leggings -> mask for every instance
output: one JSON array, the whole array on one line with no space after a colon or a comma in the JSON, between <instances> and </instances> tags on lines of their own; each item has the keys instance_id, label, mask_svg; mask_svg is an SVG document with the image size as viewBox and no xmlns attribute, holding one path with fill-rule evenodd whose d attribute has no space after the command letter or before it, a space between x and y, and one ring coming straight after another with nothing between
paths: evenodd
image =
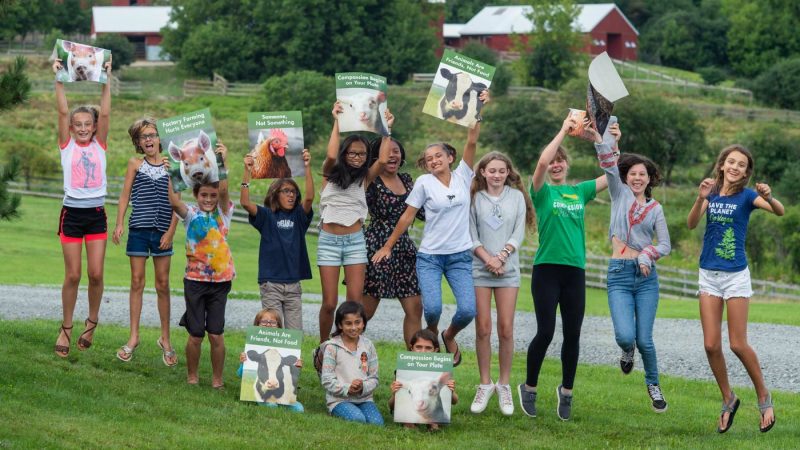
<instances>
[{"instance_id":1,"label":"leggings","mask_svg":"<svg viewBox=\"0 0 800 450\"><path fill-rule=\"evenodd\" d=\"M335 406L331 413L333 416L341 418L345 420L376 425L384 425L383 419L374 402L370 401L360 403L342 402Z\"/></svg>"},{"instance_id":2,"label":"leggings","mask_svg":"<svg viewBox=\"0 0 800 450\"><path fill-rule=\"evenodd\" d=\"M563 342L561 350L562 372L562 387L572 390L578 361L580 333L585 310L585 270L574 266L554 264L539 264L533 266L532 279L532 293L537 323L537 333L528 348L526 385L533 387L537 386L539 373L548 348L554 335L556 322L556 308L560 306L563 331Z\"/></svg>"}]
</instances>

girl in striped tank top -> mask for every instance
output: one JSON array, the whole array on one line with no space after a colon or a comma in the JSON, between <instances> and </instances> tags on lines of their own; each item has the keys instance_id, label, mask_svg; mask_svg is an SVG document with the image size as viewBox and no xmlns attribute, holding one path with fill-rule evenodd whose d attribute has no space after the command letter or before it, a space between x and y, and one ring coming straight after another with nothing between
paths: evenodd
<instances>
[{"instance_id":1,"label":"girl in striped tank top","mask_svg":"<svg viewBox=\"0 0 800 450\"><path fill-rule=\"evenodd\" d=\"M171 345L169 324L170 314L169 275L173 239L178 219L173 213L168 197L169 181L169 159L161 156L162 149L154 118L143 118L133 123L128 131L136 152L145 156L141 158L132 157L129 161L120 200L113 238L113 242L118 245L124 232L124 220L129 201L133 207L129 220L129 231L126 253L130 258L131 271L130 308L130 335L128 341L116 353L117 358L125 362L130 361L139 343L139 322L142 308L146 261L149 256L153 257L158 308L161 325L161 337L156 341L162 352L162 361L169 367L177 365L177 356Z\"/></svg>"}]
</instances>

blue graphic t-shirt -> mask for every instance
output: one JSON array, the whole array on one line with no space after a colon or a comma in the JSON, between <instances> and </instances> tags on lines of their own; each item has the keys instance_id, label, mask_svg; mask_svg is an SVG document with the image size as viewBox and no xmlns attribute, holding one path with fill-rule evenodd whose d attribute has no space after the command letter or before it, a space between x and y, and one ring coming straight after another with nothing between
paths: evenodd
<instances>
[{"instance_id":1,"label":"blue graphic t-shirt","mask_svg":"<svg viewBox=\"0 0 800 450\"><path fill-rule=\"evenodd\" d=\"M756 208L752 202L759 196L754 190L746 188L739 193L729 196L721 196L717 194L710 194L707 199L709 203L706 212L707 221L699 264L701 269L729 272L737 272L745 269L748 265L745 250L745 244L748 225L751 212Z\"/></svg>"},{"instance_id":2,"label":"blue graphic t-shirt","mask_svg":"<svg viewBox=\"0 0 800 450\"><path fill-rule=\"evenodd\" d=\"M262 206L257 206L257 214L249 217L249 223L261 233L259 257L258 282L293 283L306 279L311 279L311 272L305 237L313 216L313 210L306 214L301 204L297 204L292 211L279 210L275 212Z\"/></svg>"}]
</instances>

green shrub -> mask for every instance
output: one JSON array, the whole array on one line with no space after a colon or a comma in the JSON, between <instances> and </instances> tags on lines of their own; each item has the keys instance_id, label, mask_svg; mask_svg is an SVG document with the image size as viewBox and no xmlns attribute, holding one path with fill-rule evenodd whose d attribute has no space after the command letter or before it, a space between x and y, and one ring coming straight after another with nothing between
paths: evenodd
<instances>
[{"instance_id":1,"label":"green shrub","mask_svg":"<svg viewBox=\"0 0 800 450\"><path fill-rule=\"evenodd\" d=\"M491 119L486 122L486 135L496 148L510 156L520 171L526 172L530 170L538 159L539 154L543 148L559 130L560 120L551 113L542 102L528 98L520 97L507 97L502 102L497 102L491 115Z\"/></svg>"},{"instance_id":2,"label":"green shrub","mask_svg":"<svg viewBox=\"0 0 800 450\"><path fill-rule=\"evenodd\" d=\"M698 68L697 71L702 77L705 83L709 85L716 85L724 81L727 77L727 73L722 69L717 67L711 66Z\"/></svg>"},{"instance_id":3,"label":"green shrub","mask_svg":"<svg viewBox=\"0 0 800 450\"><path fill-rule=\"evenodd\" d=\"M800 109L800 91L797 87L800 85L800 58L793 58L779 63L764 72L755 79L752 84L752 88L755 98L768 105L790 109Z\"/></svg>"},{"instance_id":4,"label":"green shrub","mask_svg":"<svg viewBox=\"0 0 800 450\"><path fill-rule=\"evenodd\" d=\"M27 100L30 93L31 84L25 71L27 61L23 56L18 56L13 62L9 64L5 73L0 76L0 111L8 109Z\"/></svg>"},{"instance_id":5,"label":"green shrub","mask_svg":"<svg viewBox=\"0 0 800 450\"><path fill-rule=\"evenodd\" d=\"M112 69L116 71L123 67L131 64L135 59L135 47L124 35L113 33L99 35L93 45L100 48L111 50L112 56Z\"/></svg>"}]
</instances>

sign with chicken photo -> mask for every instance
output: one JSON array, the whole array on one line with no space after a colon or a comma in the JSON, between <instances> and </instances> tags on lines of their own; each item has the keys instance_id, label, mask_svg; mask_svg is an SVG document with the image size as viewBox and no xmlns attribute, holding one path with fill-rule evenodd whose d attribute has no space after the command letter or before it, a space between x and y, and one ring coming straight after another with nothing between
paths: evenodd
<instances>
[{"instance_id":1,"label":"sign with chicken photo","mask_svg":"<svg viewBox=\"0 0 800 450\"><path fill-rule=\"evenodd\" d=\"M304 141L301 111L285 111L283 112L254 112L248 114L248 131L250 155L254 157L254 165L251 177L255 179L290 178L304 175L304 165L302 157Z\"/></svg>"}]
</instances>

